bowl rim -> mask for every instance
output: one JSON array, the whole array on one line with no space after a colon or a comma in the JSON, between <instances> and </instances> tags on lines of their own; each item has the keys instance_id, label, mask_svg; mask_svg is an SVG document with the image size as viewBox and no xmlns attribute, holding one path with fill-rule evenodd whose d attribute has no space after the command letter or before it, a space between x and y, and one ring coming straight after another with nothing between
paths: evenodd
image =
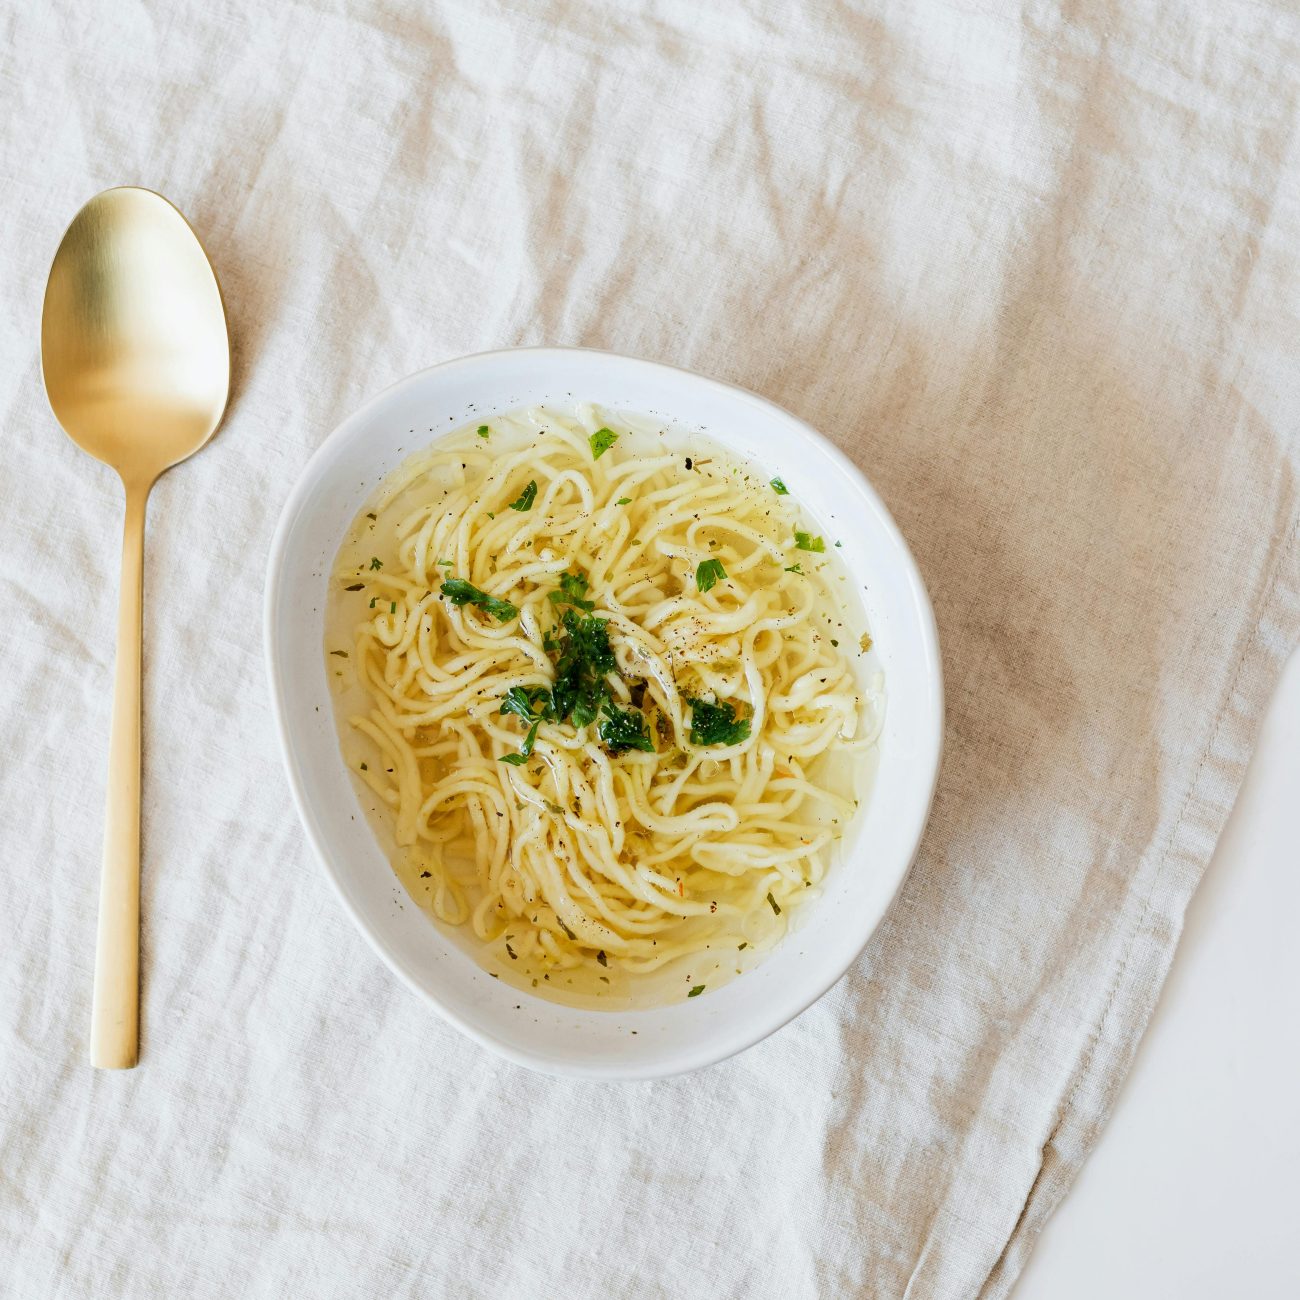
<instances>
[{"instance_id":1,"label":"bowl rim","mask_svg":"<svg viewBox=\"0 0 1300 1300\"><path fill-rule=\"evenodd\" d=\"M340 420L304 463L281 509L268 551L263 600L263 646L272 717L292 801L312 852L342 907L383 963L447 1022L474 1041L515 1064L551 1075L610 1081L650 1080L678 1075L718 1063L756 1045L798 1017L842 979L889 914L913 866L929 822L942 763L945 709L939 637L932 604L916 561L893 516L861 469L825 435L783 406L744 387L677 366L600 349L572 346L538 345L494 349L451 358L420 369L385 386ZM906 837L912 847L899 864L886 902L859 941L826 976L810 984L788 1013L757 1022L742 1034L692 1049L675 1048L654 1062L623 1063L615 1056L593 1062L569 1061L505 1041L449 1006L391 949L353 903L336 868L327 837L312 809L286 717L277 618L283 580L283 564L290 531L315 491L320 473L357 426L370 423L376 411L400 393L425 383L430 375L505 361L522 353L563 357L578 355L671 376L768 409L798 428L868 500L897 553L918 623L932 712L915 736L919 743L918 778L926 781L925 797Z\"/></svg>"}]
</instances>

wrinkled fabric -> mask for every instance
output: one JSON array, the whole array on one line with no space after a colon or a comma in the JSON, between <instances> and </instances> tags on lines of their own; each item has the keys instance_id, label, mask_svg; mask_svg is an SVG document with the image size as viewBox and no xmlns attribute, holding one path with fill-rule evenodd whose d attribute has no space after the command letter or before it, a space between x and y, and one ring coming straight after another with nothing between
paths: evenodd
<instances>
[{"instance_id":1,"label":"wrinkled fabric","mask_svg":"<svg viewBox=\"0 0 1300 1300\"><path fill-rule=\"evenodd\" d=\"M1284 3L750 4L237 4L12 5L0 17L0 286L0 587L5 599L0 791L0 1293L17 1297L146 1296L1003 1297L1104 1124L1174 952L1185 909L1233 800L1268 693L1300 631L1297 341L1300 337L1300 17ZM349 923L305 846L278 762L261 659L261 583L275 517L309 454L362 398L411 371L457 354L527 342L598 346L683 365L745 385L793 409L844 447L881 491L918 558L938 615L947 685L946 756L932 822L902 896L851 972L811 1010L760 1046L694 1076L644 1085L557 1081L507 1065L461 1037L394 980ZM58 431L41 389L37 324L45 276L65 223L93 192L120 182L160 189L192 219L223 280L234 346L233 404L214 443L160 482L150 504L146 581L142 1063L134 1072L94 1073L86 1058L116 603L121 491Z\"/></svg>"}]
</instances>

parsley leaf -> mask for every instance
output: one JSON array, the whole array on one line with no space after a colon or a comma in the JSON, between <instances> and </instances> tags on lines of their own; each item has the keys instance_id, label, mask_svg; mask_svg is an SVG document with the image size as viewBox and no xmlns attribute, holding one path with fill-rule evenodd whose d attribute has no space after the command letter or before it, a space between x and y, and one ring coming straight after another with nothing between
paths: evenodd
<instances>
[{"instance_id":1,"label":"parsley leaf","mask_svg":"<svg viewBox=\"0 0 1300 1300\"><path fill-rule=\"evenodd\" d=\"M441 585L441 594L453 604L460 607L470 603L490 614L500 622L506 622L516 617L517 611L514 605L507 601L489 595L463 579L446 578Z\"/></svg>"},{"instance_id":2,"label":"parsley leaf","mask_svg":"<svg viewBox=\"0 0 1300 1300\"><path fill-rule=\"evenodd\" d=\"M802 575L803 571L800 564L798 563L786 567L784 571L797 574Z\"/></svg>"},{"instance_id":3,"label":"parsley leaf","mask_svg":"<svg viewBox=\"0 0 1300 1300\"><path fill-rule=\"evenodd\" d=\"M621 710L606 700L604 707L605 718L600 722L597 731L599 737L616 755L631 749L654 753L654 745L642 714L633 710Z\"/></svg>"},{"instance_id":4,"label":"parsley leaf","mask_svg":"<svg viewBox=\"0 0 1300 1300\"><path fill-rule=\"evenodd\" d=\"M766 896L766 900L771 907L775 915L781 915L782 909L774 898L772 893L769 891Z\"/></svg>"},{"instance_id":5,"label":"parsley leaf","mask_svg":"<svg viewBox=\"0 0 1300 1300\"><path fill-rule=\"evenodd\" d=\"M691 744L703 746L739 744L749 737L751 727L749 718L737 718L734 706L724 702L711 702L690 697L685 697L692 711L689 739Z\"/></svg>"},{"instance_id":6,"label":"parsley leaf","mask_svg":"<svg viewBox=\"0 0 1300 1300\"><path fill-rule=\"evenodd\" d=\"M376 557L372 557L370 561L369 568L372 570L380 570L383 566L383 562Z\"/></svg>"},{"instance_id":7,"label":"parsley leaf","mask_svg":"<svg viewBox=\"0 0 1300 1300\"><path fill-rule=\"evenodd\" d=\"M619 435L606 427L603 427L590 436L589 440L593 455L593 459L598 459L613 446Z\"/></svg>"},{"instance_id":8,"label":"parsley leaf","mask_svg":"<svg viewBox=\"0 0 1300 1300\"><path fill-rule=\"evenodd\" d=\"M509 689L500 706L499 712L503 715L513 714L531 722L534 718L547 716L550 704L550 692L548 688L540 686L529 687L516 686Z\"/></svg>"},{"instance_id":9,"label":"parsley leaf","mask_svg":"<svg viewBox=\"0 0 1300 1300\"><path fill-rule=\"evenodd\" d=\"M788 489L781 478L777 477L770 480L770 485L778 495L788 495Z\"/></svg>"},{"instance_id":10,"label":"parsley leaf","mask_svg":"<svg viewBox=\"0 0 1300 1300\"><path fill-rule=\"evenodd\" d=\"M701 562L697 567L695 577L697 589L701 593L706 592L714 586L718 580L727 578L726 572L721 562L716 559L710 559Z\"/></svg>"},{"instance_id":11,"label":"parsley leaf","mask_svg":"<svg viewBox=\"0 0 1300 1300\"><path fill-rule=\"evenodd\" d=\"M487 439L490 433L490 427L485 424L478 427L477 434L480 438Z\"/></svg>"},{"instance_id":12,"label":"parsley leaf","mask_svg":"<svg viewBox=\"0 0 1300 1300\"><path fill-rule=\"evenodd\" d=\"M344 588L344 589L349 592L359 591L364 589L365 584L361 582L349 585Z\"/></svg>"},{"instance_id":13,"label":"parsley leaf","mask_svg":"<svg viewBox=\"0 0 1300 1300\"><path fill-rule=\"evenodd\" d=\"M621 497L616 501L616 505L623 505L631 503L632 498L625 497Z\"/></svg>"},{"instance_id":14,"label":"parsley leaf","mask_svg":"<svg viewBox=\"0 0 1300 1300\"><path fill-rule=\"evenodd\" d=\"M521 512L529 511L534 503L538 489L536 480L531 480L518 498L509 505L510 509Z\"/></svg>"},{"instance_id":15,"label":"parsley leaf","mask_svg":"<svg viewBox=\"0 0 1300 1300\"><path fill-rule=\"evenodd\" d=\"M795 548L805 551L819 553L825 552L824 540L819 536L815 536L803 531L795 530Z\"/></svg>"},{"instance_id":16,"label":"parsley leaf","mask_svg":"<svg viewBox=\"0 0 1300 1300\"><path fill-rule=\"evenodd\" d=\"M570 720L579 729L596 720L605 694L605 676L615 669L615 659L609 642L608 621L592 615L581 616L572 609L566 609L562 617L563 634L559 639L559 656L556 663L556 676L552 691L552 712L558 721Z\"/></svg>"},{"instance_id":17,"label":"parsley leaf","mask_svg":"<svg viewBox=\"0 0 1300 1300\"><path fill-rule=\"evenodd\" d=\"M697 985L692 988L687 995L689 998L693 998L701 994L705 989L706 985Z\"/></svg>"},{"instance_id":18,"label":"parsley leaf","mask_svg":"<svg viewBox=\"0 0 1300 1300\"><path fill-rule=\"evenodd\" d=\"M561 573L559 580L560 585L559 590L549 593L549 600L557 606L570 605L589 612L595 608L595 602L584 598L589 586L587 576L579 571Z\"/></svg>"},{"instance_id":19,"label":"parsley leaf","mask_svg":"<svg viewBox=\"0 0 1300 1300\"><path fill-rule=\"evenodd\" d=\"M540 718L533 722L518 753L503 756L498 760L513 766L522 765L531 757L541 719Z\"/></svg>"}]
</instances>

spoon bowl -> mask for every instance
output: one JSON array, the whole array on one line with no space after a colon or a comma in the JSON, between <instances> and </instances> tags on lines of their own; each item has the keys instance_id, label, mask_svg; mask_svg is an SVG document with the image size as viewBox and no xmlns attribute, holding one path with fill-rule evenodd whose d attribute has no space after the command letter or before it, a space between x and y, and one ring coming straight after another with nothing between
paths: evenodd
<instances>
[{"instance_id":1,"label":"spoon bowl","mask_svg":"<svg viewBox=\"0 0 1300 1300\"><path fill-rule=\"evenodd\" d=\"M91 1032L91 1062L101 1068L130 1068L138 1060L141 678L144 522L148 493L161 472L196 452L214 433L224 413L229 393L230 355L225 313L217 280L200 242L180 212L157 193L134 187L119 187L94 196L75 216L55 254L45 293L41 331L42 375L55 416L74 443L118 472L125 490L122 572Z\"/></svg>"},{"instance_id":2,"label":"spoon bowl","mask_svg":"<svg viewBox=\"0 0 1300 1300\"><path fill-rule=\"evenodd\" d=\"M203 248L179 210L158 194L135 187L118 187L95 196L76 214L54 258L46 290L42 321L42 370L47 393L57 419L75 443L116 470L125 479L153 478L200 448L213 435L225 409L229 387L229 342L219 286Z\"/></svg>"}]
</instances>

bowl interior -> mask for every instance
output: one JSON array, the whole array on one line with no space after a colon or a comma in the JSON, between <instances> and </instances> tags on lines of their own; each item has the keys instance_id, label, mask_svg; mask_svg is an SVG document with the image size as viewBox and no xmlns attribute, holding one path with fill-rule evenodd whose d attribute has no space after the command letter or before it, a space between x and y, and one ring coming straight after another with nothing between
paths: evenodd
<instances>
[{"instance_id":1,"label":"bowl interior","mask_svg":"<svg viewBox=\"0 0 1300 1300\"><path fill-rule=\"evenodd\" d=\"M392 968L465 1032L519 1063L552 1072L605 1077L654 1077L706 1065L751 1045L804 1009L844 973L885 913L914 857L929 809L940 757L942 698L937 640L927 595L902 538L879 499L844 455L789 413L743 390L658 364L576 349L522 349L465 358L417 374L382 393L343 423L314 455L285 507L271 552L266 597L266 642L273 701L293 794L310 840L355 921ZM665 416L699 430L783 478L792 494L839 551L857 583L885 679L886 715L877 770L865 807L850 825L820 898L800 909L797 926L763 963L708 995L655 1010L587 1011L544 1002L494 980L409 901L370 829L340 752L322 649L326 589L335 554L351 521L382 478L411 453L466 422L537 403L577 401Z\"/></svg>"}]
</instances>

